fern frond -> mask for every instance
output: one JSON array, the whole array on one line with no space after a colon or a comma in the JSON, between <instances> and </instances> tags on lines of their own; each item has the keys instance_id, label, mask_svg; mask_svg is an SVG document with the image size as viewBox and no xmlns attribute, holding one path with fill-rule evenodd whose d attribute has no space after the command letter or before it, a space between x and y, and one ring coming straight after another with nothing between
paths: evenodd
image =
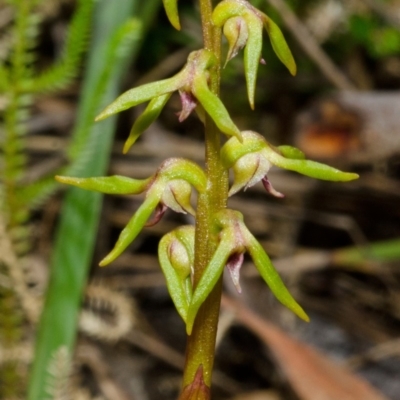
<instances>
[{"instance_id":1,"label":"fern frond","mask_svg":"<svg viewBox=\"0 0 400 400\"><path fill-rule=\"evenodd\" d=\"M78 119L79 123L76 127L70 144L67 150L67 156L71 163L69 166L63 169L61 174L68 175L78 175L82 170L90 159L92 155L93 141L100 140L101 130L99 124L94 130L92 126L95 115L102 106L101 100L116 67L121 59L125 58L133 43L139 39L141 35L141 24L136 18L128 21L124 24L116 31L111 39L104 56L107 61L104 66L103 70L92 95L92 99L86 110ZM52 176L48 176L29 185L19 190L19 201L27 205L31 208L35 208L43 203L57 188L57 184Z\"/></svg>"},{"instance_id":2,"label":"fern frond","mask_svg":"<svg viewBox=\"0 0 400 400\"><path fill-rule=\"evenodd\" d=\"M89 284L86 289L85 298L87 305L80 313L79 324L80 329L87 334L93 337L101 340L113 342L119 340L130 331L135 322L135 309L129 298L122 294L110 289L104 285L98 284ZM104 319L102 315L103 310L113 317Z\"/></svg>"},{"instance_id":3,"label":"fern frond","mask_svg":"<svg viewBox=\"0 0 400 400\"><path fill-rule=\"evenodd\" d=\"M24 89L29 92L37 93L38 92L49 92L62 89L68 86L77 75L82 57L86 49L88 40L91 23L94 0L80 0L70 25L65 47L63 54L58 62L40 75L36 77L29 82Z\"/></svg>"},{"instance_id":4,"label":"fern frond","mask_svg":"<svg viewBox=\"0 0 400 400\"><path fill-rule=\"evenodd\" d=\"M66 346L60 346L53 354L48 367L48 375L47 388L46 392L49 394L48 400L72 400L70 383L70 379L72 372L72 361L71 356Z\"/></svg>"}]
</instances>

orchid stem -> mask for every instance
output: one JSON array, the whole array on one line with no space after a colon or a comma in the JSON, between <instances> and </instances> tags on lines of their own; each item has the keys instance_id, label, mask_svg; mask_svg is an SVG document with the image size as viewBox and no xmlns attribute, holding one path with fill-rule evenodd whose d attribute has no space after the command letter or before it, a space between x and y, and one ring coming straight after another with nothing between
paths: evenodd
<instances>
[{"instance_id":1,"label":"orchid stem","mask_svg":"<svg viewBox=\"0 0 400 400\"><path fill-rule=\"evenodd\" d=\"M226 208L228 193L228 176L226 171L222 166L220 155L220 132L212 120L207 115L205 123L205 150L207 185L207 191L199 196L197 208L194 274L194 287L197 285L216 248L217 242L217 235L214 226L213 217L218 210ZM214 358L215 342L217 329L222 288L222 281L220 280L201 307L196 318L191 335L188 336L183 383L183 388L191 383L201 365L203 369L203 378L206 385L210 387ZM213 93L219 95L220 79L221 57L220 53L221 31L212 24L211 18L213 5L211 0L200 0L200 6L204 45L206 49L213 52L218 61L216 65L210 72L210 87Z\"/></svg>"}]
</instances>

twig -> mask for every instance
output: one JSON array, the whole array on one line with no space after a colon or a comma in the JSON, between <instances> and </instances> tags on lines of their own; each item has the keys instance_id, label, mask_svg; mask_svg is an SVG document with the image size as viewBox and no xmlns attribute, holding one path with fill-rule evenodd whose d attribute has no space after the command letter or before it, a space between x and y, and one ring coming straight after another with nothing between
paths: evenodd
<instances>
[{"instance_id":1,"label":"twig","mask_svg":"<svg viewBox=\"0 0 400 400\"><path fill-rule=\"evenodd\" d=\"M275 8L280 14L285 25L292 33L304 50L317 65L324 74L338 89L345 90L357 90L356 86L339 70L327 55L321 48L318 43L307 29L286 4L283 0L266 0L268 4Z\"/></svg>"}]
</instances>

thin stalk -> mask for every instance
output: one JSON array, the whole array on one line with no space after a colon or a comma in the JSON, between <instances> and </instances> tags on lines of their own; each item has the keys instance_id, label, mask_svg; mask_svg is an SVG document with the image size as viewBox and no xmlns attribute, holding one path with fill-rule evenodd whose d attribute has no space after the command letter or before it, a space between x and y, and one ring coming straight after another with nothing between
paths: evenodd
<instances>
[{"instance_id":1,"label":"thin stalk","mask_svg":"<svg viewBox=\"0 0 400 400\"><path fill-rule=\"evenodd\" d=\"M217 242L217 236L214 226L213 215L219 210L226 207L228 192L228 175L221 165L220 154L220 133L212 120L207 116L205 124L205 150L206 170L208 185L206 193L199 196L197 208L194 274L194 288L199 281L216 248ZM210 387L214 358L215 344L222 288L222 280L220 280L198 312L192 332L187 341L186 359L183 382L183 387L192 383L197 370L201 365L203 368L203 378L206 385ZM218 95L220 86L220 73L221 57L220 52L221 34L220 29L214 27L211 21L212 5L211 0L200 0L200 7L203 33L204 47L214 53L218 61L216 67L210 71L210 86L212 91Z\"/></svg>"}]
</instances>

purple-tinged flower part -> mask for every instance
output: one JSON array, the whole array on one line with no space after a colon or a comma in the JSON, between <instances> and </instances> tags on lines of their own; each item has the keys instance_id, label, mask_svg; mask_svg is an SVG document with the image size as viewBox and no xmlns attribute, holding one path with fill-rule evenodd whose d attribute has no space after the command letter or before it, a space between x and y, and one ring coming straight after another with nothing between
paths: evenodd
<instances>
[{"instance_id":1,"label":"purple-tinged flower part","mask_svg":"<svg viewBox=\"0 0 400 400\"><path fill-rule=\"evenodd\" d=\"M148 220L144 226L147 227L151 227L155 225L161 220L165 213L168 207L162 203L161 202L156 206L155 210L154 215L152 219Z\"/></svg>"},{"instance_id":2,"label":"purple-tinged flower part","mask_svg":"<svg viewBox=\"0 0 400 400\"><path fill-rule=\"evenodd\" d=\"M208 50L202 49L190 53L187 59L187 63L180 72L170 78L146 84L129 90L121 95L98 115L95 120L100 121L122 111L148 101L150 102L140 119L139 123L134 125L134 128L126 146L125 151L135 142L140 135L158 116L172 93L178 91L180 92L182 104L182 110L179 114L179 120L183 121L199 103L215 123L221 132L229 136L235 136L241 141L240 131L232 120L228 112L219 97L210 90L209 83L209 70L216 65L216 58L214 54Z\"/></svg>"},{"instance_id":3,"label":"purple-tinged flower part","mask_svg":"<svg viewBox=\"0 0 400 400\"><path fill-rule=\"evenodd\" d=\"M179 93L182 106L182 110L178 113L179 118L179 122L183 122L184 120L188 118L188 117L196 107L198 103L197 102L196 98L189 92L184 91L180 89Z\"/></svg>"},{"instance_id":4,"label":"purple-tinged flower part","mask_svg":"<svg viewBox=\"0 0 400 400\"><path fill-rule=\"evenodd\" d=\"M246 189L261 180L266 190L273 195L277 197L282 197L284 196L273 188L267 177L268 170L273 165L277 167L297 172L310 177L323 180L344 182L353 180L358 178L358 174L344 172L320 163L306 159L304 155L300 150L290 146L282 146L276 147L268 143L262 135L252 131L241 131L242 141L240 142L234 137L229 139L223 146L221 150L221 158L223 166L227 169L232 168L235 175L234 183L229 192L230 196L243 188Z\"/></svg>"},{"instance_id":5,"label":"purple-tinged flower part","mask_svg":"<svg viewBox=\"0 0 400 400\"><path fill-rule=\"evenodd\" d=\"M195 215L195 211L190 203L190 199L192 190L192 186L186 181L182 179L177 179L167 182L162 190L162 193L160 201L155 210L153 218L146 223L145 227L150 227L156 225L164 215L168 207L175 212L179 213ZM159 182L155 181L155 185L159 184Z\"/></svg>"},{"instance_id":6,"label":"purple-tinged flower part","mask_svg":"<svg viewBox=\"0 0 400 400\"><path fill-rule=\"evenodd\" d=\"M267 191L269 193L275 197L280 198L284 198L285 196L284 194L276 190L272 185L267 176L266 176L261 180L264 187Z\"/></svg>"},{"instance_id":7,"label":"purple-tinged flower part","mask_svg":"<svg viewBox=\"0 0 400 400\"><path fill-rule=\"evenodd\" d=\"M232 280L239 294L242 292L240 284L240 270L243 264L244 257L244 253L233 253L228 259L226 266L230 274Z\"/></svg>"},{"instance_id":8,"label":"purple-tinged flower part","mask_svg":"<svg viewBox=\"0 0 400 400\"><path fill-rule=\"evenodd\" d=\"M233 281L239 292L241 291L239 283L239 278L240 268L243 262L243 256L246 251L249 254L260 274L278 300L301 318L307 321L308 317L289 292L271 262L271 261L260 244L247 228L243 220L243 216L239 211L225 209L218 212L214 215L217 227L220 231L219 236L219 243L210 261L203 272L202 276L195 289L189 306L187 311L186 328L187 334L190 335L192 331L194 322L198 311L218 281L226 265L231 274Z\"/></svg>"}]
</instances>

